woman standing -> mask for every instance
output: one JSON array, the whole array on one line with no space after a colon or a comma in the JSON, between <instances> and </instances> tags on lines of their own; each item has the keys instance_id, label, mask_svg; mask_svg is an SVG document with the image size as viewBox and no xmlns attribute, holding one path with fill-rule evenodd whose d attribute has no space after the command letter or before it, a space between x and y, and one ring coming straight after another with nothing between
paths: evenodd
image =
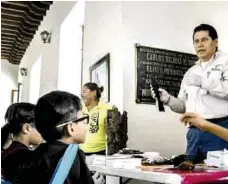
<instances>
[{"instance_id":1,"label":"woman standing","mask_svg":"<svg viewBox=\"0 0 228 184\"><path fill-rule=\"evenodd\" d=\"M99 86L95 83L87 83L83 86L82 95L82 99L84 103L83 112L85 114L89 115L89 128L86 135L86 139L85 143L80 146L83 151L84 151L86 155L96 154L105 155L106 153L106 145L107 141L106 139L105 124L105 120L107 116L107 111L112 108L112 106L103 102L100 98L103 91L103 87L97 87Z\"/></svg>"}]
</instances>

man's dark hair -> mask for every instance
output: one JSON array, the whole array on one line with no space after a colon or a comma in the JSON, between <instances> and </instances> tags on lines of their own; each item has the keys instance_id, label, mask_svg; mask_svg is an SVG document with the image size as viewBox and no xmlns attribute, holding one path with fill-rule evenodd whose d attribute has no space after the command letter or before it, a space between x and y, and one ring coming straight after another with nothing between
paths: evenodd
<instances>
[{"instance_id":1,"label":"man's dark hair","mask_svg":"<svg viewBox=\"0 0 228 184\"><path fill-rule=\"evenodd\" d=\"M213 26L206 24L200 24L200 25L194 28L193 35L193 39L194 41L194 36L196 32L203 31L208 31L209 35L212 39L213 40L217 39L218 37L218 36L217 32Z\"/></svg>"},{"instance_id":2,"label":"man's dark hair","mask_svg":"<svg viewBox=\"0 0 228 184\"><path fill-rule=\"evenodd\" d=\"M82 109L80 98L77 96L67 92L61 91L53 91L43 96L39 99L35 108L35 122L37 130L41 133L42 137L47 141L53 141L59 139L63 136L61 132L57 130L56 126L63 123L70 121L76 120L77 118L77 112Z\"/></svg>"},{"instance_id":3,"label":"man's dark hair","mask_svg":"<svg viewBox=\"0 0 228 184\"><path fill-rule=\"evenodd\" d=\"M94 83L88 82L90 83L86 83L84 86L88 88L88 89L92 91L96 91L96 98L98 101L101 97L102 91L103 93L104 87L103 86L99 87L98 86L96 83Z\"/></svg>"}]
</instances>

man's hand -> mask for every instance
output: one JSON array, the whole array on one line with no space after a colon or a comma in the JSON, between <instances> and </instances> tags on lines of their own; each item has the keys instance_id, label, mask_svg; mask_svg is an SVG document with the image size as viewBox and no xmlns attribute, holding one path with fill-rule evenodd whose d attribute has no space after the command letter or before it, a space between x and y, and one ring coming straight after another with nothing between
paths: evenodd
<instances>
[{"instance_id":1,"label":"man's hand","mask_svg":"<svg viewBox=\"0 0 228 184\"><path fill-rule=\"evenodd\" d=\"M102 175L98 172L96 172L92 177L94 181L94 184L105 184L105 180L103 176L104 175Z\"/></svg>"},{"instance_id":2,"label":"man's hand","mask_svg":"<svg viewBox=\"0 0 228 184\"><path fill-rule=\"evenodd\" d=\"M191 86L201 87L202 85L202 77L200 75L194 74L190 74L187 76L186 77L185 82L186 80L186 85Z\"/></svg>"},{"instance_id":3,"label":"man's hand","mask_svg":"<svg viewBox=\"0 0 228 184\"><path fill-rule=\"evenodd\" d=\"M188 113L185 113L181 116L180 121L186 125L188 124L196 126L196 127L201 129L203 130L207 129L206 128L207 121L199 115L195 113L190 112L186 112Z\"/></svg>"},{"instance_id":4,"label":"man's hand","mask_svg":"<svg viewBox=\"0 0 228 184\"><path fill-rule=\"evenodd\" d=\"M165 90L160 88L158 89L159 93L161 103L162 102L165 104L167 104L169 100L170 96L170 94ZM150 89L152 97L157 100L158 97L159 99L159 97L156 96L154 91L152 85L150 86L151 88Z\"/></svg>"}]
</instances>

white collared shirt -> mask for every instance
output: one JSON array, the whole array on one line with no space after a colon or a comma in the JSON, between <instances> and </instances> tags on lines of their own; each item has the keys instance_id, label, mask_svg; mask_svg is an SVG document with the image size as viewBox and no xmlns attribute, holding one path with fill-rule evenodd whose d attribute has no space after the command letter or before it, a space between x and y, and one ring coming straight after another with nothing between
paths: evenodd
<instances>
[{"instance_id":1,"label":"white collared shirt","mask_svg":"<svg viewBox=\"0 0 228 184\"><path fill-rule=\"evenodd\" d=\"M223 53L219 51L213 55L209 61L202 63L198 60L195 65L188 70L185 74L181 84L181 87L178 98L179 98L185 101L186 108L186 112L195 112L199 114L203 117L207 119L217 118L224 117L228 116L228 54ZM193 74L200 75L202 82L202 86L200 87L192 86L188 86L186 82L187 76Z\"/></svg>"}]
</instances>

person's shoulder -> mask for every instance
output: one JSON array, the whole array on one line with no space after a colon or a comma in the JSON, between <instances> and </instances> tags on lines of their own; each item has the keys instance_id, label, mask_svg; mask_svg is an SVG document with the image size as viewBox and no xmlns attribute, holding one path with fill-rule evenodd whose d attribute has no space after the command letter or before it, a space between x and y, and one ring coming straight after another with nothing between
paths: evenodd
<instances>
[{"instance_id":1,"label":"person's shoulder","mask_svg":"<svg viewBox=\"0 0 228 184\"><path fill-rule=\"evenodd\" d=\"M12 143L8 148L1 152L2 160L7 159L13 159L11 158L17 159L22 156L22 157L27 154L31 152L27 147L21 144L16 143Z\"/></svg>"},{"instance_id":2,"label":"person's shoulder","mask_svg":"<svg viewBox=\"0 0 228 184\"><path fill-rule=\"evenodd\" d=\"M43 143L40 145L38 147L35 151L36 153L36 155L40 155L44 154L49 156L51 157L55 155L58 155L64 153L67 148L67 144L64 143L59 141L53 141L51 142Z\"/></svg>"},{"instance_id":3,"label":"person's shoulder","mask_svg":"<svg viewBox=\"0 0 228 184\"><path fill-rule=\"evenodd\" d=\"M86 114L88 113L88 110L83 101L82 104L82 112Z\"/></svg>"},{"instance_id":4,"label":"person's shoulder","mask_svg":"<svg viewBox=\"0 0 228 184\"><path fill-rule=\"evenodd\" d=\"M228 60L228 53L222 52L223 51L218 51L216 54L215 58L217 62L224 62L224 60L227 64Z\"/></svg>"},{"instance_id":5,"label":"person's shoulder","mask_svg":"<svg viewBox=\"0 0 228 184\"><path fill-rule=\"evenodd\" d=\"M54 168L55 168L58 163L60 159L64 155L65 151L67 148L67 144L62 143L57 141L53 141L53 142L42 143L34 152L34 153L31 159L36 165L36 163L40 164L40 167L45 168L50 171Z\"/></svg>"},{"instance_id":6,"label":"person's shoulder","mask_svg":"<svg viewBox=\"0 0 228 184\"><path fill-rule=\"evenodd\" d=\"M224 52L218 51L215 55L214 62L212 63L212 67L217 67L226 68L227 70L228 66L228 54Z\"/></svg>"},{"instance_id":7,"label":"person's shoulder","mask_svg":"<svg viewBox=\"0 0 228 184\"><path fill-rule=\"evenodd\" d=\"M198 61L194 64L194 65L189 68L185 73L184 76L186 76L190 73L198 69L200 65Z\"/></svg>"},{"instance_id":8,"label":"person's shoulder","mask_svg":"<svg viewBox=\"0 0 228 184\"><path fill-rule=\"evenodd\" d=\"M86 157L84 151L79 148L78 149L77 156L78 154L80 158L84 160L86 159Z\"/></svg>"},{"instance_id":9,"label":"person's shoulder","mask_svg":"<svg viewBox=\"0 0 228 184\"><path fill-rule=\"evenodd\" d=\"M104 101L100 100L99 105L98 103L99 108L107 110L113 109L113 105L109 102L110 103L105 103Z\"/></svg>"},{"instance_id":10,"label":"person's shoulder","mask_svg":"<svg viewBox=\"0 0 228 184\"><path fill-rule=\"evenodd\" d=\"M110 110L116 107L112 104L111 103L107 103L106 106L107 109Z\"/></svg>"},{"instance_id":11,"label":"person's shoulder","mask_svg":"<svg viewBox=\"0 0 228 184\"><path fill-rule=\"evenodd\" d=\"M219 57L224 57L228 58L228 53L220 51L219 50L216 54L216 55L219 59Z\"/></svg>"}]
</instances>

